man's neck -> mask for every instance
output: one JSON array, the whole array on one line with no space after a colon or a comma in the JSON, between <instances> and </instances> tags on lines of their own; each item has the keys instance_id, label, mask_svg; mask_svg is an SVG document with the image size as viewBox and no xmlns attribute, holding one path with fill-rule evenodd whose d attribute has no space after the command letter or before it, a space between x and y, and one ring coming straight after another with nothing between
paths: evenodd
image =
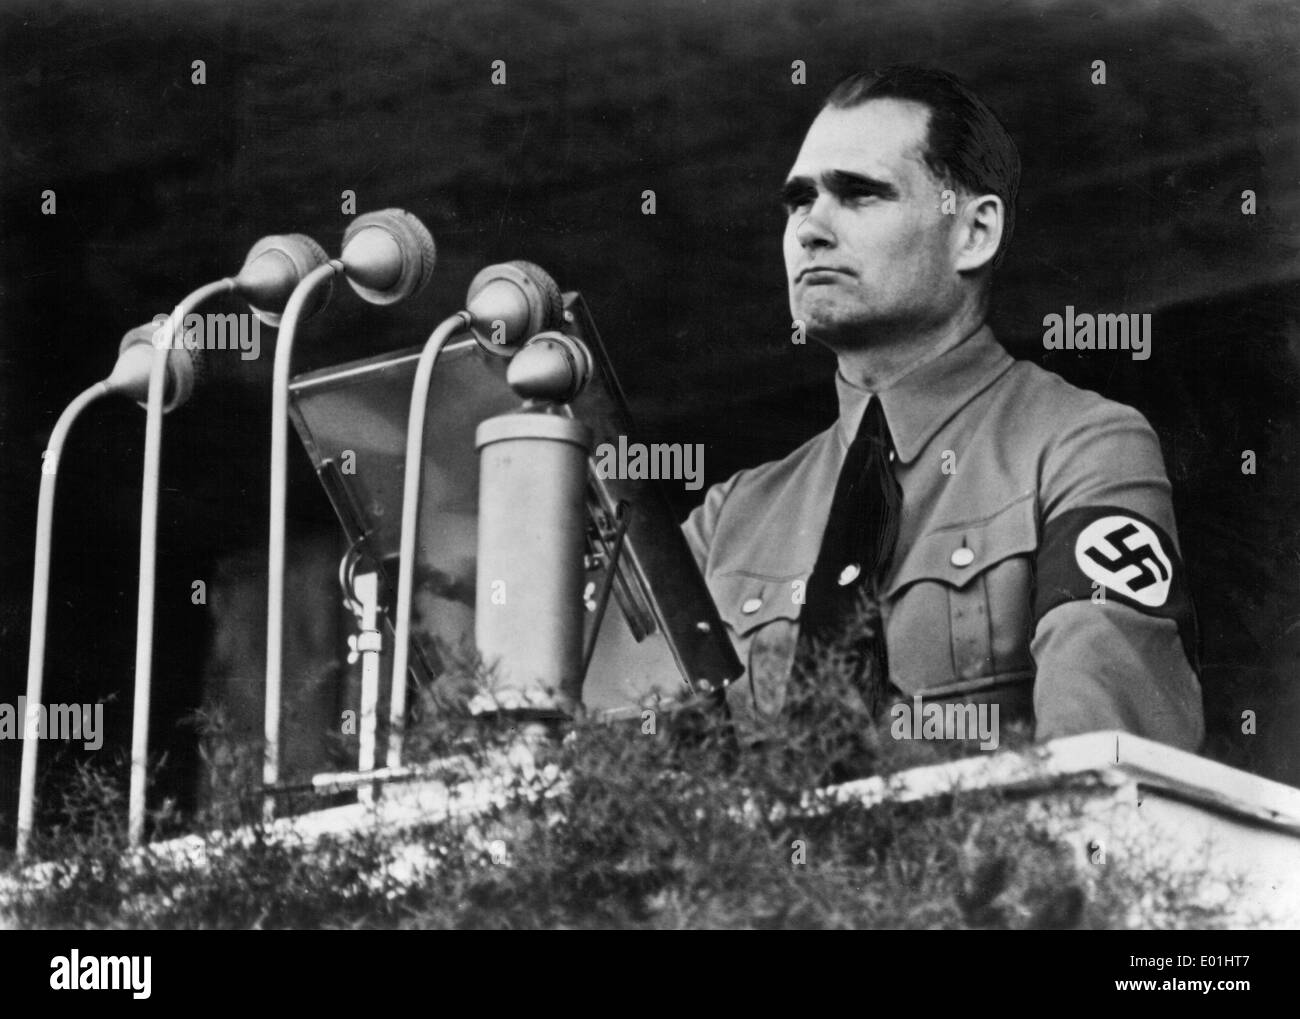
<instances>
[{"instance_id":1,"label":"man's neck","mask_svg":"<svg viewBox=\"0 0 1300 1019\"><path fill-rule=\"evenodd\" d=\"M873 393L887 389L923 365L941 356L975 333L983 325L984 315L971 313L957 316L928 330L836 351L840 375L853 386Z\"/></svg>"}]
</instances>

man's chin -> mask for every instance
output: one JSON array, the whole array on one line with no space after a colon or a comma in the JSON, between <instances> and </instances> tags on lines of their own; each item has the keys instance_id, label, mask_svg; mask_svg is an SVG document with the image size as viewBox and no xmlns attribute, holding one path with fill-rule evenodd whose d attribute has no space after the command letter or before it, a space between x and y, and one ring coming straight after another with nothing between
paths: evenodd
<instances>
[{"instance_id":1,"label":"man's chin","mask_svg":"<svg viewBox=\"0 0 1300 1019\"><path fill-rule=\"evenodd\" d=\"M879 324L869 317L818 316L814 314L804 320L807 337L834 350L854 349L870 346Z\"/></svg>"}]
</instances>

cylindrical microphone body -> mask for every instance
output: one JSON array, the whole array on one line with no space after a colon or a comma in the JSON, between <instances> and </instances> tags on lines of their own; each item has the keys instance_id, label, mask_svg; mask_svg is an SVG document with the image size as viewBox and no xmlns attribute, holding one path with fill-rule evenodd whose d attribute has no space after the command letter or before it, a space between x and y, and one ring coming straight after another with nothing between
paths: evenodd
<instances>
[{"instance_id":1,"label":"cylindrical microphone body","mask_svg":"<svg viewBox=\"0 0 1300 1019\"><path fill-rule=\"evenodd\" d=\"M512 413L485 420L477 429L480 469L476 616L476 642L493 688L479 703L499 709L560 715L570 713L581 698L584 607L583 602L586 468L593 438L588 426L564 416L542 413Z\"/></svg>"}]
</instances>

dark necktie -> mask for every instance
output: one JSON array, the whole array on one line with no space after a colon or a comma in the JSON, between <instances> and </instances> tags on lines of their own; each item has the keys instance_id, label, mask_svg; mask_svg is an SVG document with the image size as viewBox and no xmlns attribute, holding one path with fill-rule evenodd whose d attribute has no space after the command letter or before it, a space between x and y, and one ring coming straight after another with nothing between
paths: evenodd
<instances>
[{"instance_id":1,"label":"dark necktie","mask_svg":"<svg viewBox=\"0 0 1300 1019\"><path fill-rule=\"evenodd\" d=\"M890 566L898 534L903 493L892 471L893 446L880 399L873 395L841 468L817 561L806 588L795 666L794 682L815 681L815 644L836 645L855 670L854 678L870 710L876 714L887 679L887 658L882 628L878 621L872 634L862 626L862 609L868 598L879 597L879 586Z\"/></svg>"}]
</instances>

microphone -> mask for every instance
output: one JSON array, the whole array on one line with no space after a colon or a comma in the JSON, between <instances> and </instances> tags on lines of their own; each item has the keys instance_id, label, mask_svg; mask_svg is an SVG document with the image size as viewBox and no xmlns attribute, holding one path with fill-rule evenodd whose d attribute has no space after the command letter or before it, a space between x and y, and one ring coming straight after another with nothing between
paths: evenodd
<instances>
[{"instance_id":1,"label":"microphone","mask_svg":"<svg viewBox=\"0 0 1300 1019\"><path fill-rule=\"evenodd\" d=\"M574 336L555 330L536 334L524 344L507 368L506 381L517 395L529 402L567 403L577 398L590 380L593 370L592 356L586 344Z\"/></svg>"},{"instance_id":2,"label":"microphone","mask_svg":"<svg viewBox=\"0 0 1300 1019\"><path fill-rule=\"evenodd\" d=\"M26 699L28 705L40 705L42 698L52 544L53 511L59 461L68 432L83 410L99 398L118 394L147 407L149 383L156 350L155 337L161 335L158 325L150 323L133 328L123 337L113 372L78 395L63 411L51 434L43 462L38 501ZM199 352L176 347L165 356L165 395L161 413L167 413L186 402L203 377L203 358ZM24 739L21 764L16 852L20 859L26 856L34 823L38 739Z\"/></svg>"},{"instance_id":3,"label":"microphone","mask_svg":"<svg viewBox=\"0 0 1300 1019\"><path fill-rule=\"evenodd\" d=\"M298 321L303 318L317 288L341 273L363 301L385 306L415 295L429 283L436 264L436 248L432 235L417 217L402 209L391 208L358 216L345 231L340 256L314 268L299 281L287 302L276 347L273 376L268 559L267 648L263 783L267 788L279 782L279 734L281 706L286 508L287 497L288 392L292 352ZM263 806L269 818L273 805L268 797Z\"/></svg>"},{"instance_id":4,"label":"microphone","mask_svg":"<svg viewBox=\"0 0 1300 1019\"><path fill-rule=\"evenodd\" d=\"M442 349L452 336L468 327L483 350L498 356L512 357L534 332L556 329L563 323L563 305L559 286L545 270L528 261L516 260L486 267L472 279L466 299L466 309L441 322L428 339L417 364L409 413L399 547L399 572L395 607L394 646L387 767L398 767L401 760L418 521L425 423L432 372Z\"/></svg>"},{"instance_id":5,"label":"microphone","mask_svg":"<svg viewBox=\"0 0 1300 1019\"><path fill-rule=\"evenodd\" d=\"M386 209L360 216L345 231L340 258L349 283L357 294L370 303L381 305L391 304L417 293L430 282L436 263L436 247L432 235L416 217L402 209Z\"/></svg>"},{"instance_id":6,"label":"microphone","mask_svg":"<svg viewBox=\"0 0 1300 1019\"><path fill-rule=\"evenodd\" d=\"M557 328L563 320L562 297L558 286L550 275L533 263L521 259L484 268L473 278L468 291L466 309L472 319L471 330L481 347L491 353L509 357L529 338L544 330Z\"/></svg>"},{"instance_id":7,"label":"microphone","mask_svg":"<svg viewBox=\"0 0 1300 1019\"><path fill-rule=\"evenodd\" d=\"M253 245L235 281L235 289L248 302L253 313L267 325L278 328L287 301L298 284L310 271L329 262L327 254L315 240L303 234L265 236ZM320 294L305 314L310 316L323 309L332 294L332 281Z\"/></svg>"},{"instance_id":8,"label":"microphone","mask_svg":"<svg viewBox=\"0 0 1300 1019\"><path fill-rule=\"evenodd\" d=\"M111 393L128 397L147 409L148 387L154 352L166 323L138 325L125 335L119 347L118 359L112 372L103 383ZM167 351L162 413L169 413L185 403L206 376L206 360L202 351L179 346Z\"/></svg>"}]
</instances>

